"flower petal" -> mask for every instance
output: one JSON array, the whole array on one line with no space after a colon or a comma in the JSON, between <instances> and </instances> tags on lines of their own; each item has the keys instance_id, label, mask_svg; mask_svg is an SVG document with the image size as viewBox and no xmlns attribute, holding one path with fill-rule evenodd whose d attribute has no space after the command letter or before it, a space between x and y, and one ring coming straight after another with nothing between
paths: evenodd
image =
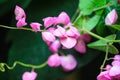
<instances>
[{"instance_id":1,"label":"flower petal","mask_svg":"<svg viewBox=\"0 0 120 80\"><path fill-rule=\"evenodd\" d=\"M64 38L60 39L61 44L65 47L65 48L70 49L74 47L76 45L77 41L75 38L67 37L68 38Z\"/></svg>"}]
</instances>

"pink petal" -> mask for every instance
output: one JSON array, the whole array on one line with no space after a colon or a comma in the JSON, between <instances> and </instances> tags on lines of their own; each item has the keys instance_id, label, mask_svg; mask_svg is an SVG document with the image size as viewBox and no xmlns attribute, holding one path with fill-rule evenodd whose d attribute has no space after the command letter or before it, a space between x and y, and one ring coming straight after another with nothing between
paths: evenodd
<instances>
[{"instance_id":1,"label":"pink petal","mask_svg":"<svg viewBox=\"0 0 120 80\"><path fill-rule=\"evenodd\" d=\"M91 36L88 34L86 33L81 36L82 38L86 43L91 41Z\"/></svg>"},{"instance_id":2,"label":"pink petal","mask_svg":"<svg viewBox=\"0 0 120 80\"><path fill-rule=\"evenodd\" d=\"M113 66L110 70L109 75L113 77L116 77L120 76L120 66Z\"/></svg>"},{"instance_id":3,"label":"pink petal","mask_svg":"<svg viewBox=\"0 0 120 80\"><path fill-rule=\"evenodd\" d=\"M69 23L70 23L70 18L66 12L61 12L58 17L58 23L60 23L66 25Z\"/></svg>"},{"instance_id":4,"label":"pink petal","mask_svg":"<svg viewBox=\"0 0 120 80\"><path fill-rule=\"evenodd\" d=\"M23 19L19 19L16 25L18 29L19 28L24 28L22 27L27 25L27 24L25 20L25 18L21 18Z\"/></svg>"},{"instance_id":5,"label":"pink petal","mask_svg":"<svg viewBox=\"0 0 120 80\"><path fill-rule=\"evenodd\" d=\"M61 64L62 68L66 71L70 71L76 68L77 64L77 62L75 58L73 58L75 57L70 54L66 56L61 56Z\"/></svg>"},{"instance_id":6,"label":"pink petal","mask_svg":"<svg viewBox=\"0 0 120 80\"><path fill-rule=\"evenodd\" d=\"M33 71L31 72L25 72L22 76L22 80L35 80L37 76L37 73Z\"/></svg>"},{"instance_id":7,"label":"pink petal","mask_svg":"<svg viewBox=\"0 0 120 80\"><path fill-rule=\"evenodd\" d=\"M76 45L77 41L75 38L67 37L68 38L64 38L60 39L61 44L65 47L65 48L70 49L74 47Z\"/></svg>"},{"instance_id":8,"label":"pink petal","mask_svg":"<svg viewBox=\"0 0 120 80\"><path fill-rule=\"evenodd\" d=\"M56 67L60 66L61 58L56 52L55 54L54 54L50 56L49 55L48 61L48 65L51 67Z\"/></svg>"},{"instance_id":9,"label":"pink petal","mask_svg":"<svg viewBox=\"0 0 120 80\"><path fill-rule=\"evenodd\" d=\"M16 20L23 19L21 18L26 18L26 15L23 9L17 5L16 5L14 13L15 13Z\"/></svg>"},{"instance_id":10,"label":"pink petal","mask_svg":"<svg viewBox=\"0 0 120 80\"><path fill-rule=\"evenodd\" d=\"M106 65L105 69L108 70L110 70L112 66L110 65Z\"/></svg>"},{"instance_id":11,"label":"pink petal","mask_svg":"<svg viewBox=\"0 0 120 80\"><path fill-rule=\"evenodd\" d=\"M117 17L117 13L115 9L114 9L109 13L108 13L105 19L105 24L109 24L107 25L113 24L117 21L118 15Z\"/></svg>"},{"instance_id":12,"label":"pink petal","mask_svg":"<svg viewBox=\"0 0 120 80\"><path fill-rule=\"evenodd\" d=\"M82 39L79 38L77 41L77 43L74 48L74 49L80 53L85 53L86 52L86 48L85 43Z\"/></svg>"},{"instance_id":13,"label":"pink petal","mask_svg":"<svg viewBox=\"0 0 120 80\"><path fill-rule=\"evenodd\" d=\"M57 28L53 33L54 35L60 38L66 37L66 32L64 28L58 25L57 24Z\"/></svg>"},{"instance_id":14,"label":"pink petal","mask_svg":"<svg viewBox=\"0 0 120 80\"><path fill-rule=\"evenodd\" d=\"M57 18L55 17L47 17L43 19L45 28L47 28L51 26L52 25L57 24Z\"/></svg>"},{"instance_id":15,"label":"pink petal","mask_svg":"<svg viewBox=\"0 0 120 80\"><path fill-rule=\"evenodd\" d=\"M38 32L36 31L40 31L40 26L42 26L42 24L35 22L33 22L29 25L32 27L33 31Z\"/></svg>"},{"instance_id":16,"label":"pink petal","mask_svg":"<svg viewBox=\"0 0 120 80\"><path fill-rule=\"evenodd\" d=\"M53 34L47 31L43 31L45 32L42 32L42 37L45 42L49 43L50 42L54 42L56 38L55 37Z\"/></svg>"},{"instance_id":17,"label":"pink petal","mask_svg":"<svg viewBox=\"0 0 120 80\"><path fill-rule=\"evenodd\" d=\"M112 63L113 66L120 66L120 61L114 60Z\"/></svg>"},{"instance_id":18,"label":"pink petal","mask_svg":"<svg viewBox=\"0 0 120 80\"><path fill-rule=\"evenodd\" d=\"M112 79L109 74L109 71L103 71L105 72L101 72L97 77L97 80L112 80Z\"/></svg>"},{"instance_id":19,"label":"pink petal","mask_svg":"<svg viewBox=\"0 0 120 80\"><path fill-rule=\"evenodd\" d=\"M57 40L53 42L49 47L50 51L54 52L58 52L59 47L60 49L60 45L61 45L59 40Z\"/></svg>"},{"instance_id":20,"label":"pink petal","mask_svg":"<svg viewBox=\"0 0 120 80\"><path fill-rule=\"evenodd\" d=\"M66 31L67 36L73 37L77 39L79 36L80 38L80 34L76 28L72 26L71 27L70 25L69 30Z\"/></svg>"},{"instance_id":21,"label":"pink petal","mask_svg":"<svg viewBox=\"0 0 120 80\"><path fill-rule=\"evenodd\" d=\"M55 28L51 27L47 29L49 30L48 31L53 34L54 34Z\"/></svg>"},{"instance_id":22,"label":"pink petal","mask_svg":"<svg viewBox=\"0 0 120 80\"><path fill-rule=\"evenodd\" d=\"M120 55L115 55L114 58L115 61L120 61Z\"/></svg>"}]
</instances>

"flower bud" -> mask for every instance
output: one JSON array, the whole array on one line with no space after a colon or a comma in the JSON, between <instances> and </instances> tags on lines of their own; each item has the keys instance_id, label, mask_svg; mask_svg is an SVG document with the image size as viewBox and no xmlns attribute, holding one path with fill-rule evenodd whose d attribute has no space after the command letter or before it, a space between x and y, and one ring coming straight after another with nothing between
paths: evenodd
<instances>
[{"instance_id":1,"label":"flower bud","mask_svg":"<svg viewBox=\"0 0 120 80\"><path fill-rule=\"evenodd\" d=\"M63 70L68 71L70 71L76 68L77 64L77 62L75 58L70 54L66 56L61 56L61 65L63 69Z\"/></svg>"},{"instance_id":2,"label":"flower bud","mask_svg":"<svg viewBox=\"0 0 120 80\"><path fill-rule=\"evenodd\" d=\"M22 27L27 25L26 20L25 22L25 18L21 18L23 19L19 19L16 25L18 29L19 28L23 28Z\"/></svg>"},{"instance_id":3,"label":"flower bud","mask_svg":"<svg viewBox=\"0 0 120 80\"><path fill-rule=\"evenodd\" d=\"M16 20L23 19L21 18L26 18L26 15L23 9L20 7L16 5L14 13L15 13Z\"/></svg>"},{"instance_id":4,"label":"flower bud","mask_svg":"<svg viewBox=\"0 0 120 80\"><path fill-rule=\"evenodd\" d=\"M109 25L114 24L117 20L118 16L116 10L114 9L109 13L108 13L105 19L105 24Z\"/></svg>"},{"instance_id":5,"label":"flower bud","mask_svg":"<svg viewBox=\"0 0 120 80\"><path fill-rule=\"evenodd\" d=\"M59 47L60 49L60 45L61 45L59 40L57 40L53 42L49 47L50 51L54 52L58 52Z\"/></svg>"},{"instance_id":6,"label":"flower bud","mask_svg":"<svg viewBox=\"0 0 120 80\"><path fill-rule=\"evenodd\" d=\"M41 24L36 22L33 22L29 25L32 27L33 31L38 32L36 31L40 31L40 26L43 26Z\"/></svg>"},{"instance_id":7,"label":"flower bud","mask_svg":"<svg viewBox=\"0 0 120 80\"><path fill-rule=\"evenodd\" d=\"M29 72L24 72L24 74L22 76L22 80L35 80L37 76L37 73L33 71Z\"/></svg>"},{"instance_id":8,"label":"flower bud","mask_svg":"<svg viewBox=\"0 0 120 80\"><path fill-rule=\"evenodd\" d=\"M60 23L66 25L69 23L70 23L70 18L66 12L61 12L58 17L58 23Z\"/></svg>"},{"instance_id":9,"label":"flower bud","mask_svg":"<svg viewBox=\"0 0 120 80\"><path fill-rule=\"evenodd\" d=\"M42 36L43 40L47 43L54 42L56 38L55 37L51 32L45 31L43 33L42 31Z\"/></svg>"},{"instance_id":10,"label":"flower bud","mask_svg":"<svg viewBox=\"0 0 120 80\"><path fill-rule=\"evenodd\" d=\"M86 48L85 43L81 38L78 38L77 42L74 48L74 49L80 53L84 54L86 52Z\"/></svg>"},{"instance_id":11,"label":"flower bud","mask_svg":"<svg viewBox=\"0 0 120 80\"><path fill-rule=\"evenodd\" d=\"M61 58L57 53L52 54L54 55L49 56L48 61L48 65L51 67L56 67L60 66Z\"/></svg>"}]
</instances>

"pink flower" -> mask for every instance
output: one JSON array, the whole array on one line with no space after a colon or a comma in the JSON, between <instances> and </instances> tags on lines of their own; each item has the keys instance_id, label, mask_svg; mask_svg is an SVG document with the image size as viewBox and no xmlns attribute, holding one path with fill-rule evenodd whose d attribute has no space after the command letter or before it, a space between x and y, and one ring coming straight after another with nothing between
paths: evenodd
<instances>
[{"instance_id":1,"label":"pink flower","mask_svg":"<svg viewBox=\"0 0 120 80\"><path fill-rule=\"evenodd\" d=\"M29 25L32 27L33 31L38 32L36 31L40 31L40 26L42 26L42 24L35 22L33 22Z\"/></svg>"},{"instance_id":2,"label":"pink flower","mask_svg":"<svg viewBox=\"0 0 120 80\"><path fill-rule=\"evenodd\" d=\"M60 66L61 58L57 53L52 54L54 55L49 56L48 61L48 65L51 67L56 67Z\"/></svg>"},{"instance_id":3,"label":"pink flower","mask_svg":"<svg viewBox=\"0 0 120 80\"><path fill-rule=\"evenodd\" d=\"M61 64L62 68L66 71L70 71L76 68L77 64L77 62L75 58L70 54L66 56L61 56Z\"/></svg>"},{"instance_id":4,"label":"pink flower","mask_svg":"<svg viewBox=\"0 0 120 80\"><path fill-rule=\"evenodd\" d=\"M57 24L57 29L54 30L53 34L58 37L61 38L67 37L66 32L66 30L62 27L58 25Z\"/></svg>"},{"instance_id":5,"label":"pink flower","mask_svg":"<svg viewBox=\"0 0 120 80\"><path fill-rule=\"evenodd\" d=\"M22 27L27 25L26 20L25 22L25 18L22 18L18 20L17 25L16 23L17 28L22 28Z\"/></svg>"},{"instance_id":6,"label":"pink flower","mask_svg":"<svg viewBox=\"0 0 120 80\"><path fill-rule=\"evenodd\" d=\"M79 36L80 38L80 34L76 28L72 26L69 26L71 27L67 27L70 28L66 31L66 35L72 37L76 38L76 40Z\"/></svg>"},{"instance_id":7,"label":"pink flower","mask_svg":"<svg viewBox=\"0 0 120 80\"><path fill-rule=\"evenodd\" d=\"M47 17L43 19L45 28L47 28L51 26L52 25L58 24L57 23L57 17Z\"/></svg>"},{"instance_id":8,"label":"pink flower","mask_svg":"<svg viewBox=\"0 0 120 80\"><path fill-rule=\"evenodd\" d=\"M24 18L26 18L26 15L23 9L17 5L16 5L14 13L15 13L16 19L17 20Z\"/></svg>"},{"instance_id":9,"label":"pink flower","mask_svg":"<svg viewBox=\"0 0 120 80\"><path fill-rule=\"evenodd\" d=\"M114 24L117 20L117 17L118 19L117 13L115 9L114 9L109 13L108 13L105 19L105 24L110 25L110 24Z\"/></svg>"},{"instance_id":10,"label":"pink flower","mask_svg":"<svg viewBox=\"0 0 120 80\"><path fill-rule=\"evenodd\" d=\"M37 73L33 71L29 72L24 72L24 74L22 76L22 80L35 80L37 76Z\"/></svg>"},{"instance_id":11,"label":"pink flower","mask_svg":"<svg viewBox=\"0 0 120 80\"><path fill-rule=\"evenodd\" d=\"M97 80L112 80L112 79L109 74L109 71L103 71L105 72L101 72L97 77Z\"/></svg>"},{"instance_id":12,"label":"pink flower","mask_svg":"<svg viewBox=\"0 0 120 80\"><path fill-rule=\"evenodd\" d=\"M56 38L55 37L53 34L47 31L43 31L45 32L42 32L42 37L45 42L46 42L49 46L50 42L54 42Z\"/></svg>"},{"instance_id":13,"label":"pink flower","mask_svg":"<svg viewBox=\"0 0 120 80\"><path fill-rule=\"evenodd\" d=\"M70 18L67 14L66 12L61 12L58 17L58 23L60 23L66 25L69 23L70 23Z\"/></svg>"},{"instance_id":14,"label":"pink flower","mask_svg":"<svg viewBox=\"0 0 120 80\"><path fill-rule=\"evenodd\" d=\"M60 49L60 45L61 45L59 40L56 40L52 43L51 43L49 47L50 51L54 52L58 52L59 47Z\"/></svg>"},{"instance_id":15,"label":"pink flower","mask_svg":"<svg viewBox=\"0 0 120 80\"><path fill-rule=\"evenodd\" d=\"M82 41L84 40L79 37L75 46L74 49L80 53L82 53L82 54L86 52L86 46L84 41Z\"/></svg>"},{"instance_id":16,"label":"pink flower","mask_svg":"<svg viewBox=\"0 0 120 80\"><path fill-rule=\"evenodd\" d=\"M68 37L60 39L60 41L64 48L69 49L73 48L76 44L77 42L78 41L74 38L70 37Z\"/></svg>"}]
</instances>

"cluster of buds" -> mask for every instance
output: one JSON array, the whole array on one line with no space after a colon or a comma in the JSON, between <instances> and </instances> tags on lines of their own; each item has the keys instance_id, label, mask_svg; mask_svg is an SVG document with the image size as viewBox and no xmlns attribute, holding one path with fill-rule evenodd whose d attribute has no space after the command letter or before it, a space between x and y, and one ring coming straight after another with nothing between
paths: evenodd
<instances>
[{"instance_id":1,"label":"cluster of buds","mask_svg":"<svg viewBox=\"0 0 120 80\"><path fill-rule=\"evenodd\" d=\"M106 65L105 71L102 72L97 76L97 80L120 80L120 55L115 55L113 59L113 61L111 65Z\"/></svg>"},{"instance_id":2,"label":"cluster of buds","mask_svg":"<svg viewBox=\"0 0 120 80\"><path fill-rule=\"evenodd\" d=\"M52 54L54 55L49 56L48 61L48 65L51 67L55 67L62 66L63 70L66 71L70 71L76 68L77 64L77 62L75 58L74 57L74 56L70 55L72 54L69 54L65 56L60 56L56 53Z\"/></svg>"},{"instance_id":3,"label":"cluster of buds","mask_svg":"<svg viewBox=\"0 0 120 80\"><path fill-rule=\"evenodd\" d=\"M27 25L26 18L26 14L24 10L20 7L17 5L16 5L14 13L15 13L15 19L18 21L16 25L18 29L19 28L22 28ZM40 26L41 26L43 25L37 22L31 22L30 25L34 32L40 31Z\"/></svg>"}]
</instances>

